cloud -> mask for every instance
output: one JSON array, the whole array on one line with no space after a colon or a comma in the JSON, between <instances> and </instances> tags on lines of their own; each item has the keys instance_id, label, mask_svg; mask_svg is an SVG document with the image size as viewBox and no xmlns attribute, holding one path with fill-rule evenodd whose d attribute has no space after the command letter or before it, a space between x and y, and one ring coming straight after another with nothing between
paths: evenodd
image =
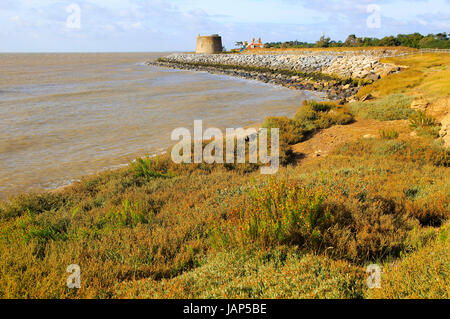
<instances>
[{"instance_id":1,"label":"cloud","mask_svg":"<svg viewBox=\"0 0 450 319\"><path fill-rule=\"evenodd\" d=\"M400 33L410 33L414 32L431 33L446 31L449 25L450 0L415 0L412 6L408 0L319 0L312 1L302 0L231 0L224 2L204 0L44 0L1 0L0 5L0 33L5 44L3 50L14 51L143 51L193 50L195 45L195 37L199 34L221 33L226 47L231 48L235 41L249 40L253 37L262 37L264 41L285 41L290 40L315 41L323 32L337 40L344 40L348 34L354 33L360 36L382 36ZM68 15L65 8L72 3L78 4L81 9L81 29L72 29L65 27ZM372 29L367 27L367 7L371 4L379 5L381 9L381 29Z\"/></svg>"}]
</instances>

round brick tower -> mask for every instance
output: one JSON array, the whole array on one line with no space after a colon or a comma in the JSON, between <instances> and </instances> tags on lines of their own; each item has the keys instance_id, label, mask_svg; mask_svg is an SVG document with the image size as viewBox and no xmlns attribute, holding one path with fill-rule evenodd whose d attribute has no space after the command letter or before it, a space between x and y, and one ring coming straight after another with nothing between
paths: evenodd
<instances>
[{"instance_id":1,"label":"round brick tower","mask_svg":"<svg viewBox=\"0 0 450 319\"><path fill-rule=\"evenodd\" d=\"M198 36L197 39L196 53L201 54L199 53L208 54L221 53L222 51L222 40L220 36L216 34L209 36Z\"/></svg>"}]
</instances>

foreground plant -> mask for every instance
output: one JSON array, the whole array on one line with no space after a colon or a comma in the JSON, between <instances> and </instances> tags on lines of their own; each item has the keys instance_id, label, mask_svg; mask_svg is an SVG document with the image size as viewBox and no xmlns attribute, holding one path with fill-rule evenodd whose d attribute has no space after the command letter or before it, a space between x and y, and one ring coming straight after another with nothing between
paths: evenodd
<instances>
[{"instance_id":1,"label":"foreground plant","mask_svg":"<svg viewBox=\"0 0 450 319\"><path fill-rule=\"evenodd\" d=\"M216 245L222 246L233 245L244 247L255 244L266 247L282 244L289 244L314 246L320 243L323 231L331 219L330 213L324 206L325 194L321 192L313 192L294 182L277 181L272 180L261 189L256 188L248 192L248 199L244 205L232 210L227 218L229 221L225 227L213 230L212 235Z\"/></svg>"}]
</instances>

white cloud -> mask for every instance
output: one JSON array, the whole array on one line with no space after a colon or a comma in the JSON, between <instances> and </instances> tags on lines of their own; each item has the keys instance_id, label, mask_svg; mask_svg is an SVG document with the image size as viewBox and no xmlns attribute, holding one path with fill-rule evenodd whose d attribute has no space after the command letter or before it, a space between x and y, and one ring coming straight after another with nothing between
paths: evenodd
<instances>
[{"instance_id":1,"label":"white cloud","mask_svg":"<svg viewBox=\"0 0 450 319\"><path fill-rule=\"evenodd\" d=\"M314 41L324 32L333 38L343 40L350 32L362 36L382 36L400 33L410 33L414 32L431 33L446 31L449 25L450 0L415 0L413 6L406 0L315 0L230 0L222 2L207 0L19 0L1 0L0 5L0 33L6 45L2 49L10 51L72 51L76 50L87 51L135 51L190 50L194 48L196 35L201 34L219 33L223 35L225 46L232 47L235 41L248 40L253 37L262 37L264 41L284 41L289 40ZM67 17L66 7L73 2L81 6L82 29L77 30L65 28ZM381 6L382 24L380 29L368 29L366 23L368 14L366 10L368 4L377 4ZM39 42L34 39L39 36Z\"/></svg>"},{"instance_id":2,"label":"white cloud","mask_svg":"<svg viewBox=\"0 0 450 319\"><path fill-rule=\"evenodd\" d=\"M18 23L20 23L20 17L18 15L10 17L10 21Z\"/></svg>"}]
</instances>

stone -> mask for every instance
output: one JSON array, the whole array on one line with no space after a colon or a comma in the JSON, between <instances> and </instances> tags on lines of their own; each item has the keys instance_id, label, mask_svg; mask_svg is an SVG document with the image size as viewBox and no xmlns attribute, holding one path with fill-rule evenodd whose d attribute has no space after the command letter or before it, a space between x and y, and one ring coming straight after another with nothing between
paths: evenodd
<instances>
[{"instance_id":1,"label":"stone","mask_svg":"<svg viewBox=\"0 0 450 319\"><path fill-rule=\"evenodd\" d=\"M370 73L370 74L366 76L366 80L367 79L375 81L380 79L380 75L376 73Z\"/></svg>"},{"instance_id":2,"label":"stone","mask_svg":"<svg viewBox=\"0 0 450 319\"><path fill-rule=\"evenodd\" d=\"M347 99L345 98L341 99L340 99L338 103L340 105L346 105L344 104L348 103Z\"/></svg>"},{"instance_id":3,"label":"stone","mask_svg":"<svg viewBox=\"0 0 450 319\"><path fill-rule=\"evenodd\" d=\"M421 111L425 111L428 108L429 104L423 97L418 98L414 99L412 103L411 104L411 108L415 110Z\"/></svg>"},{"instance_id":4,"label":"stone","mask_svg":"<svg viewBox=\"0 0 450 319\"><path fill-rule=\"evenodd\" d=\"M444 147L449 148L450 148L450 114L447 114L441 121L441 129L439 133L440 137L442 138L444 143Z\"/></svg>"},{"instance_id":5,"label":"stone","mask_svg":"<svg viewBox=\"0 0 450 319\"><path fill-rule=\"evenodd\" d=\"M361 98L361 102L362 102L373 99L373 97L370 93L366 95L365 95Z\"/></svg>"},{"instance_id":6,"label":"stone","mask_svg":"<svg viewBox=\"0 0 450 319\"><path fill-rule=\"evenodd\" d=\"M375 53L366 52L366 55L351 55L355 53L348 51L339 56L332 52L326 52L314 55L303 54L295 55L285 55L269 54L265 55L247 54L173 54L164 58L169 62L190 63L201 63L231 65L246 65L277 69L278 68L302 71L307 71L320 72L326 74L334 74L343 77L347 77L353 74L357 74L364 75L370 72L367 76L378 79L378 75L389 72L395 69L396 66L380 63L377 57L370 55ZM298 78L294 77L291 79L295 80Z\"/></svg>"}]
</instances>

